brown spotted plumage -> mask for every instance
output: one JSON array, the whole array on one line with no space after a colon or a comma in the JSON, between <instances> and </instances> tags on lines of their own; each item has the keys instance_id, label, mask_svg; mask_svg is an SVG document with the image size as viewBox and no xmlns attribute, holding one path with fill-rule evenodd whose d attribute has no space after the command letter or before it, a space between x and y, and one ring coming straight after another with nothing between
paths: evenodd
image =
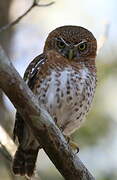
<instances>
[{"instance_id":1,"label":"brown spotted plumage","mask_svg":"<svg viewBox=\"0 0 117 180\"><path fill-rule=\"evenodd\" d=\"M77 26L64 26L56 29L50 33L46 41L43 53L32 61L25 72L24 79L30 88L36 96L41 107L47 110L50 114L55 122L65 135L69 135L79 128L89 110L94 95L96 84L96 74L95 61L97 46L96 40L90 31L84 28ZM16 116L16 120L14 130L14 140L17 136L19 142L19 146L14 158L13 165L13 170L15 174L26 175L30 177L33 173L36 159L38 151L40 147L36 140L33 136L30 129L18 112L17 112Z\"/></svg>"}]
</instances>

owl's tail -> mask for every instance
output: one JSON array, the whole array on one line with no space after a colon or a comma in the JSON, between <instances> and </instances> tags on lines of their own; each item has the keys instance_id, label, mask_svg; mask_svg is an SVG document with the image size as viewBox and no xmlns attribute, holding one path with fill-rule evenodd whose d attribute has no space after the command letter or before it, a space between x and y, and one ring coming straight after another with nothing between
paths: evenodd
<instances>
[{"instance_id":1,"label":"owl's tail","mask_svg":"<svg viewBox=\"0 0 117 180\"><path fill-rule=\"evenodd\" d=\"M25 176L31 177L33 174L35 166L36 161L39 148L35 149L37 150L32 149L24 150L20 147L22 146L19 146L16 152L14 157L13 164L12 168L15 175L19 175L23 176L27 175Z\"/></svg>"}]
</instances>

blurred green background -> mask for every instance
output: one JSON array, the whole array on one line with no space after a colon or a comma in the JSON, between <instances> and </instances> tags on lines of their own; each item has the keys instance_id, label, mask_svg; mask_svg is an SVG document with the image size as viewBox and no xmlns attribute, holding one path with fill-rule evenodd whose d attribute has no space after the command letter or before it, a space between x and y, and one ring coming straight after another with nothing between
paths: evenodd
<instances>
[{"instance_id":1,"label":"blurred green background","mask_svg":"<svg viewBox=\"0 0 117 180\"><path fill-rule=\"evenodd\" d=\"M106 40L99 52L96 61L98 72L98 81L97 88L91 111L89 113L86 121L82 127L71 136L80 147L79 157L96 178L96 180L117 180L117 107L117 32L117 25L116 21L117 17L117 0L56 0L54 4L48 7L36 7L16 25L8 30L1 33L0 42L16 68L21 75L22 76L29 63L33 58L41 53L44 45L44 42L49 32L59 26L66 25L75 25L82 26L90 30L99 41L100 36L103 36L106 30ZM32 0L0 0L0 25L1 27L10 22L13 21L32 5ZM15 109L6 96L0 91L0 123L11 137L14 121L15 113ZM37 172L40 176L42 180L61 180L63 179L43 151L41 149L37 163ZM2 151L2 147L0 145L0 180L6 179L4 180L23 179L14 177L10 170L11 162L7 161ZM51 2L51 0L42 0L38 3L43 4Z\"/></svg>"}]
</instances>

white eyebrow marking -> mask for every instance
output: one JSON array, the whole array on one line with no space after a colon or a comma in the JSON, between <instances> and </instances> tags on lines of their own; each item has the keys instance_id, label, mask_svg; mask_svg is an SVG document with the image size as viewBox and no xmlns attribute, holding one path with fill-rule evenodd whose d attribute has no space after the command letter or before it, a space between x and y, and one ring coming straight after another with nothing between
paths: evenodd
<instances>
[{"instance_id":1,"label":"white eyebrow marking","mask_svg":"<svg viewBox=\"0 0 117 180\"><path fill-rule=\"evenodd\" d=\"M84 39L83 41L82 39L82 41L78 43L73 45L75 47L79 46L79 45L87 42L88 41ZM62 37L59 37L59 39L57 38L55 39L59 41L62 40L67 46L71 45L65 41Z\"/></svg>"},{"instance_id":2,"label":"white eyebrow marking","mask_svg":"<svg viewBox=\"0 0 117 180\"><path fill-rule=\"evenodd\" d=\"M69 45L62 37L59 37L68 47Z\"/></svg>"},{"instance_id":3,"label":"white eyebrow marking","mask_svg":"<svg viewBox=\"0 0 117 180\"><path fill-rule=\"evenodd\" d=\"M79 43L74 45L75 47L79 46L79 45L87 42L87 40L83 39L85 40L83 40Z\"/></svg>"}]
</instances>

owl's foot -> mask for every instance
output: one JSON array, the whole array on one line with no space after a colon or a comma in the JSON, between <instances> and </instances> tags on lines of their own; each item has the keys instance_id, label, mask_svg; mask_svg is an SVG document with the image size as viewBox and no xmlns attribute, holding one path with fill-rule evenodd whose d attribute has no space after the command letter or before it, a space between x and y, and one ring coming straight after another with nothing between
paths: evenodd
<instances>
[{"instance_id":1,"label":"owl's foot","mask_svg":"<svg viewBox=\"0 0 117 180\"><path fill-rule=\"evenodd\" d=\"M65 139L66 139L68 143L71 147L74 152L76 152L76 155L79 151L79 149L78 144L73 141L72 141L70 137L65 135Z\"/></svg>"}]
</instances>

